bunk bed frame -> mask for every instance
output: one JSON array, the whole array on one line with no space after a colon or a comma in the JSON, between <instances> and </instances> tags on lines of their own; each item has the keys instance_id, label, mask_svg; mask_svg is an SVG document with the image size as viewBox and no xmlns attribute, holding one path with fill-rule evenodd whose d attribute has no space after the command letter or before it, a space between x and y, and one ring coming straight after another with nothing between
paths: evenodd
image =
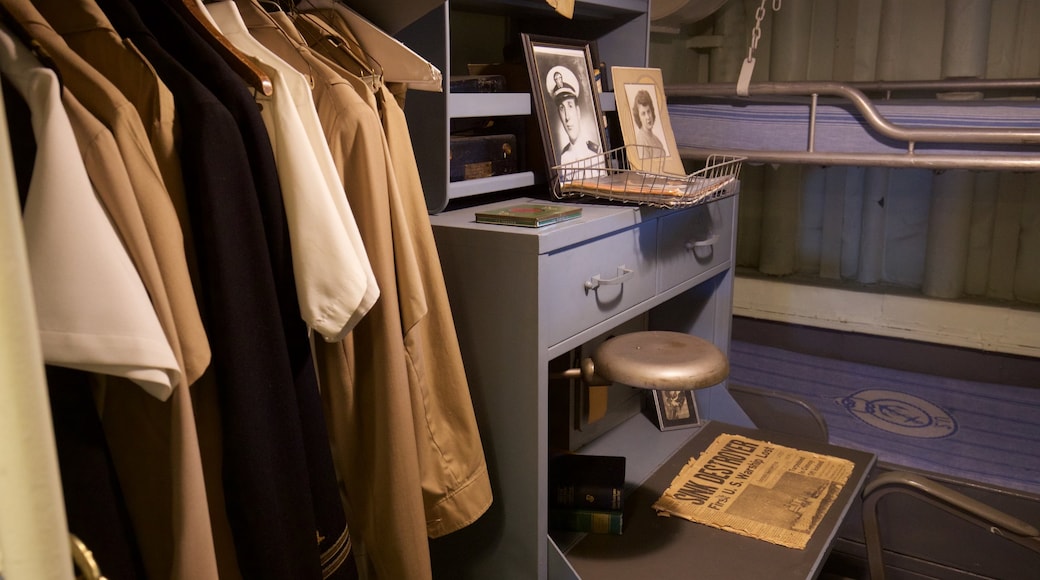
<instances>
[{"instance_id":1,"label":"bunk bed frame","mask_svg":"<svg viewBox=\"0 0 1040 580\"><path fill-rule=\"evenodd\" d=\"M745 96L740 95L735 83L679 84L666 86L665 91L680 154L683 158L700 159L719 153L744 157L751 163L773 163L1028 171L1040 169L1040 79L998 80L957 80L851 83L802 81L749 83ZM924 126L918 123L898 124L886 117L882 109L891 104L905 104L925 111L937 106L972 107L979 111L995 107L1008 107L1008 114L1000 120L999 126L967 126L962 122L953 122L948 126ZM771 104L788 106L783 122L789 129L783 147L770 147L768 143L744 148L729 148L726 144L727 131L758 131L757 120L739 121L741 115L757 106ZM860 150L829 150L818 148L819 118L822 107L837 107L861 124L859 131L867 133L882 146ZM711 143L699 141L701 135L712 134L697 124L687 127L675 126L684 113L704 106L716 107L718 117L730 124L713 132L715 138ZM787 145L793 141L807 144L800 150ZM748 135L728 134L738 142ZM805 114L790 114L801 109Z\"/></svg>"},{"instance_id":2,"label":"bunk bed frame","mask_svg":"<svg viewBox=\"0 0 1040 580\"><path fill-rule=\"evenodd\" d=\"M716 154L743 157L746 164L786 164L995 171L1040 171L1040 79L1000 80L971 80L848 83L803 81L747 83L746 88L733 83L682 84L665 86L669 112L680 156L685 159L706 159ZM887 570L900 573L941 571L954 577L973 577L971 572L952 569L943 547L933 548L926 542L906 544L903 535L888 537L898 527L919 531L923 524L914 518L932 518L934 513L900 503L886 525L879 513L881 500L891 495L908 496L1020 546L1034 555L1040 553L1040 530L1008 512L1023 512L1028 519L1035 519L1038 510L1036 496L950 478L942 484L938 474L924 474L887 464L864 489L861 519L846 530L839 565L863 556L868 570L852 565L857 574L867 571L873 580L883 580ZM788 402L752 403L729 387L755 422L765 421L777 430L776 421L791 423L789 429L814 423L810 415L794 426ZM980 112L974 118L964 112ZM771 392L773 398L788 396ZM1006 109L992 114L993 107Z\"/></svg>"}]
</instances>

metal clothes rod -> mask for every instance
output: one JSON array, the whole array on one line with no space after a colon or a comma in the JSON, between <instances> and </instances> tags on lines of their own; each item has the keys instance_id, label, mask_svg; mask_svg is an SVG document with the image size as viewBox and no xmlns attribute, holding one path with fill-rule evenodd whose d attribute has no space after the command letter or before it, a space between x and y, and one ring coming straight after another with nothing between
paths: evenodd
<instances>
[{"instance_id":1,"label":"metal clothes rod","mask_svg":"<svg viewBox=\"0 0 1040 580\"><path fill-rule=\"evenodd\" d=\"M852 104L872 129L889 138L907 143L907 153L828 153L815 150L814 139L810 138L808 151L802 152L762 150L724 151L728 153L747 157L749 162L887 166L898 167L960 168L986 170L1040 170L1040 154L998 154L975 153L962 155L940 154L916 154L913 149L916 143L939 143L1023 145L1040 144L1040 129L905 127L897 125L884 118L864 91L879 91L888 94L899 91L972 92L983 91L1040 91L1040 79L992 80L957 80L940 81L877 82L853 83L803 81L750 83L747 97L737 96L735 83L680 84L665 86L666 97L676 99L687 97L727 97L750 101L757 96L781 95L810 97L814 114L817 98L821 95L843 98ZM692 148L680 148L680 156L696 158L705 156L709 151ZM816 116L812 113L807 121L810 137L816 133Z\"/></svg>"}]
</instances>

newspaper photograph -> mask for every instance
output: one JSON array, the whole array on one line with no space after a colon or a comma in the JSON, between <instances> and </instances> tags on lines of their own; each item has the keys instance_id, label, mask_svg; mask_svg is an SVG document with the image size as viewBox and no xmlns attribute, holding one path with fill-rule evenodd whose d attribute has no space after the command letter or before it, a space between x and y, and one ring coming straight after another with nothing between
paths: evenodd
<instances>
[{"instance_id":1,"label":"newspaper photograph","mask_svg":"<svg viewBox=\"0 0 1040 580\"><path fill-rule=\"evenodd\" d=\"M705 452L688 462L653 506L661 516L674 516L795 549L804 549L816 528L850 477L855 465L849 460L800 450L771 443L728 434L718 436Z\"/></svg>"}]
</instances>

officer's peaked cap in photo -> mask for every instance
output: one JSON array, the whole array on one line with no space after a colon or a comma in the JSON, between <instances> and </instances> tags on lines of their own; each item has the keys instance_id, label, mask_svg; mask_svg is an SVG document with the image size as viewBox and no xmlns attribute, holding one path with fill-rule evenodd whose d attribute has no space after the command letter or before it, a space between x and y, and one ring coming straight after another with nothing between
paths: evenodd
<instances>
[{"instance_id":1,"label":"officer's peaked cap in photo","mask_svg":"<svg viewBox=\"0 0 1040 580\"><path fill-rule=\"evenodd\" d=\"M546 77L546 87L556 102L564 98L578 98L579 86L578 80L574 73L568 68L558 64L550 69ZM558 72L562 77L562 81L557 82L555 78Z\"/></svg>"}]
</instances>

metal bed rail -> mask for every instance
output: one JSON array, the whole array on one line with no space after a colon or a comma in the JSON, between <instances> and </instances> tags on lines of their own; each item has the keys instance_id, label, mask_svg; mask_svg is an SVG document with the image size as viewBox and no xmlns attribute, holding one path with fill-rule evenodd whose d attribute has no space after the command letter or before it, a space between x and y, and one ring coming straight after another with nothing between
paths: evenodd
<instances>
[{"instance_id":1,"label":"metal bed rail","mask_svg":"<svg viewBox=\"0 0 1040 580\"><path fill-rule=\"evenodd\" d=\"M919 153L914 149L918 143L933 143L990 145L1040 145L1040 129L1026 128L993 128L905 127L891 122L882 115L866 92L881 92L886 101L896 92L929 92L980 93L997 91L1011 94L1022 92L1040 93L1040 79L988 80L960 79L956 80L849 83L826 81L761 82L748 84L748 96L738 96L736 83L673 84L665 87L665 96L672 100L694 97L725 97L751 102L760 96L796 96L809 98L807 119L808 145L806 151L774 150L726 150L680 147L679 154L685 158L704 158L715 152L747 157L748 162L902 167L951 168L986 170L1040 170L1040 152L1000 153L973 152L969 154ZM888 138L906 143L906 151L901 153L838 153L817 151L815 147L816 114L820 96L837 97L851 104L871 129Z\"/></svg>"},{"instance_id":2,"label":"metal bed rail","mask_svg":"<svg viewBox=\"0 0 1040 580\"><path fill-rule=\"evenodd\" d=\"M889 494L901 494L923 501L995 535L1015 543L1035 553L1040 553L1040 531L1035 526L919 474L901 471L891 471L873 478L862 491L863 506L862 516L870 575L871 580L885 580L884 554L880 518L878 512L879 502Z\"/></svg>"}]
</instances>

